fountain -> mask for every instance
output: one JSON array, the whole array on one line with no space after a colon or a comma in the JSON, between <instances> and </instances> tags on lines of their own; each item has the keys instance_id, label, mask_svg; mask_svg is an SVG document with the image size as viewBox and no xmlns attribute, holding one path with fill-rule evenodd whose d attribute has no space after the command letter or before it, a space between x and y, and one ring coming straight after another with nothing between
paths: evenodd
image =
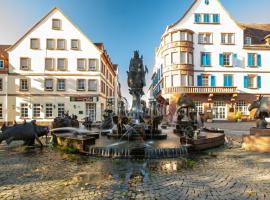
<instances>
[{"instance_id":1,"label":"fountain","mask_svg":"<svg viewBox=\"0 0 270 200\"><path fill-rule=\"evenodd\" d=\"M179 98L178 103L179 109L178 107L177 114L178 114L177 121L176 129L174 129L174 133L180 136L180 140L183 145L193 150L204 150L224 145L225 141L225 135L223 130L210 128L205 128L202 119L200 115L196 110L196 106L192 99L185 94Z\"/></svg>"}]
</instances>

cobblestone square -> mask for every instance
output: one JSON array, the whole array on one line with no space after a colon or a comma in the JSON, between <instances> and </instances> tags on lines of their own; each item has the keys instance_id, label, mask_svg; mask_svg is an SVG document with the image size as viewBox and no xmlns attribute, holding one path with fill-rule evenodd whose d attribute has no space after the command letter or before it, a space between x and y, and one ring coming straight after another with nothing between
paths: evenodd
<instances>
[{"instance_id":1,"label":"cobblestone square","mask_svg":"<svg viewBox=\"0 0 270 200\"><path fill-rule=\"evenodd\" d=\"M266 199L270 199L270 159L269 154L263 154L241 151L238 141L233 141L230 147L221 148L202 153L199 155L192 155L187 159L183 158L167 160L116 160L92 158L87 156L73 155L68 155L55 148L47 147L41 150L37 148L27 148L19 146L17 144L7 147L3 142L0 147L0 199L84 199L190 199ZM244 130L249 124L241 124ZM226 124L231 127L237 126L237 124Z\"/></svg>"}]
</instances>

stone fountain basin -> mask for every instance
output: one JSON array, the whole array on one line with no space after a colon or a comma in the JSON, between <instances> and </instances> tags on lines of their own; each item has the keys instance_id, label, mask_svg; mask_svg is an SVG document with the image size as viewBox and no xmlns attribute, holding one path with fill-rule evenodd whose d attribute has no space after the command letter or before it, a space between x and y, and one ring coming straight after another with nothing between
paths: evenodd
<instances>
[{"instance_id":1,"label":"stone fountain basin","mask_svg":"<svg viewBox=\"0 0 270 200\"><path fill-rule=\"evenodd\" d=\"M75 135L81 136L79 135L84 136L90 136L95 138L98 139L100 134L99 133L98 131L92 131L84 129L69 127L66 127L62 128L58 128L51 130L52 134L57 135L72 135L77 136Z\"/></svg>"}]
</instances>

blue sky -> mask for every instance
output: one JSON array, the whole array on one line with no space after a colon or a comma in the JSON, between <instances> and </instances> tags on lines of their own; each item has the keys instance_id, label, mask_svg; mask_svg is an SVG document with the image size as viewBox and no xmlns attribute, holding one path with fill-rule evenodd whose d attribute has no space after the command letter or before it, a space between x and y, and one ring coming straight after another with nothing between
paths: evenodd
<instances>
[{"instance_id":1,"label":"blue sky","mask_svg":"<svg viewBox=\"0 0 270 200\"><path fill-rule=\"evenodd\" d=\"M159 46L160 38L167 26L173 23L180 18L194 0L0 0L1 9L0 16L0 44L11 44L14 42L34 24L55 6L57 6L94 42L103 42L114 63L119 64L120 70L120 80L122 84L123 94L127 97L128 91L126 81L126 72L134 50L139 50L144 56L144 61L151 73L154 62L154 49ZM242 22L247 22L270 23L270 14L269 10L270 4L270 0L221 0L222 4L237 21Z\"/></svg>"}]
</instances>

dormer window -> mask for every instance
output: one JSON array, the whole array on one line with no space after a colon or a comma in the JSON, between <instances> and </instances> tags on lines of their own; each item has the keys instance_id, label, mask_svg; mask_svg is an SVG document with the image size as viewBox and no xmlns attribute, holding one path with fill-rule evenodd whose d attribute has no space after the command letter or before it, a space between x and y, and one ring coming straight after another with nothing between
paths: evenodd
<instances>
[{"instance_id":1,"label":"dormer window","mask_svg":"<svg viewBox=\"0 0 270 200\"><path fill-rule=\"evenodd\" d=\"M30 39L30 47L31 49L35 49L35 50L40 48L40 43L39 39L35 38L31 38L33 39Z\"/></svg>"},{"instance_id":2,"label":"dormer window","mask_svg":"<svg viewBox=\"0 0 270 200\"><path fill-rule=\"evenodd\" d=\"M4 69L4 60L0 60L0 69Z\"/></svg>"},{"instance_id":3,"label":"dormer window","mask_svg":"<svg viewBox=\"0 0 270 200\"><path fill-rule=\"evenodd\" d=\"M219 24L220 22L220 15L218 14L201 13L195 13L195 23L200 24Z\"/></svg>"},{"instance_id":4,"label":"dormer window","mask_svg":"<svg viewBox=\"0 0 270 200\"><path fill-rule=\"evenodd\" d=\"M30 58L20 58L20 69L23 70L30 70L31 62Z\"/></svg>"},{"instance_id":5,"label":"dormer window","mask_svg":"<svg viewBox=\"0 0 270 200\"><path fill-rule=\"evenodd\" d=\"M59 19L53 19L52 22L52 29L57 30L61 30L61 20Z\"/></svg>"},{"instance_id":6,"label":"dormer window","mask_svg":"<svg viewBox=\"0 0 270 200\"><path fill-rule=\"evenodd\" d=\"M250 36L246 36L245 39L245 45L251 45L252 43L252 38Z\"/></svg>"}]
</instances>

